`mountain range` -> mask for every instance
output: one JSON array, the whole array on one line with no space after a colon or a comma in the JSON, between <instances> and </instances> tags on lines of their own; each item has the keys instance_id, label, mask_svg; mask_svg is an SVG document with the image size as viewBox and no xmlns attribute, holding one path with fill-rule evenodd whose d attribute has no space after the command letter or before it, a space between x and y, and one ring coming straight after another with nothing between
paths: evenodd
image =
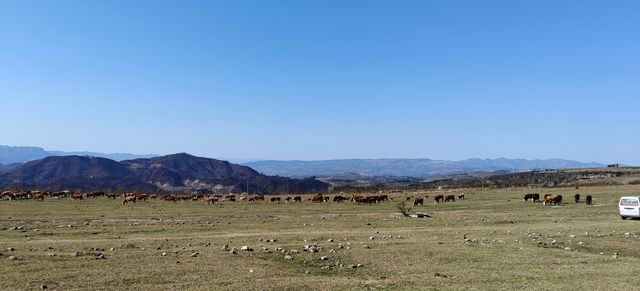
<instances>
[{"instance_id":1,"label":"mountain range","mask_svg":"<svg viewBox=\"0 0 640 291\"><path fill-rule=\"evenodd\" d=\"M313 161L301 161L297 160L289 161L267 160L248 162L243 164L263 173L271 175L279 175L293 177L307 177L311 176L326 177L333 177L343 175L382 176L414 177L425 178L434 178L457 174L480 172L511 171L526 171L544 169L589 168L596 168L606 166L598 163L589 163L558 159L533 160L499 158L495 159L470 159L458 161L449 161L425 159L348 159Z\"/></svg>"},{"instance_id":2,"label":"mountain range","mask_svg":"<svg viewBox=\"0 0 640 291\"><path fill-rule=\"evenodd\" d=\"M71 155L86 156L101 157L111 159L117 161L139 158L150 158L158 155L146 154L140 155L128 153L103 153L84 151L75 152L55 151L48 151L40 147L28 146L14 146L0 145L0 164L8 165L6 164L21 163L41 159L50 156L67 156Z\"/></svg>"},{"instance_id":3,"label":"mountain range","mask_svg":"<svg viewBox=\"0 0 640 291\"><path fill-rule=\"evenodd\" d=\"M340 178L345 176L354 177L412 177L424 179L432 179L468 173L488 173L502 171L513 172L546 169L586 168L596 168L606 166L599 163L587 162L589 163L560 159L539 159L533 160L499 158L495 159L471 159L456 161L450 161L427 159L345 159L310 161L290 160L291 161L271 160L246 161L239 163L267 175L274 175L299 178L306 177ZM91 152L77 152L47 151L39 147L7 146L0 145L0 173L8 171L19 166L24 162L41 159L50 156L61 156L72 155L98 157L106 158L117 161L130 161L142 158L146 159L158 157L152 154L140 155L125 153L118 153L110 154Z\"/></svg>"},{"instance_id":4,"label":"mountain range","mask_svg":"<svg viewBox=\"0 0 640 291\"><path fill-rule=\"evenodd\" d=\"M85 156L49 156L42 159L27 162L0 173L0 189L33 189L85 191L141 191L168 192L197 191L203 193L239 193L244 192L264 194L270 194L290 192L301 193L323 191L328 190L329 184L311 178L301 179L264 175L248 167L219 160L194 156L184 153L171 155L120 161L120 162L105 158Z\"/></svg>"}]
</instances>

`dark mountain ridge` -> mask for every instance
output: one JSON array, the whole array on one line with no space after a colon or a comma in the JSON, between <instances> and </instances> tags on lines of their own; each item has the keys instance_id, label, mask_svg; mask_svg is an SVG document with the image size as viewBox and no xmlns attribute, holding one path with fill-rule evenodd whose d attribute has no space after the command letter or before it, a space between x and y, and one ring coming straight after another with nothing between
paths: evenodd
<instances>
[{"instance_id":1,"label":"dark mountain ridge","mask_svg":"<svg viewBox=\"0 0 640 291\"><path fill-rule=\"evenodd\" d=\"M269 194L289 192L313 192L326 190L330 185L314 179L294 179L283 177L264 175L248 167L214 159L197 157L184 153L151 158L142 158L118 162L105 158L81 156L53 156L38 160L32 161L0 173L0 188L5 189L42 189L59 190L66 189L88 191L100 190L107 191L163 191L167 192L184 191L192 191L228 193L237 193L249 191L251 193Z\"/></svg>"}]
</instances>

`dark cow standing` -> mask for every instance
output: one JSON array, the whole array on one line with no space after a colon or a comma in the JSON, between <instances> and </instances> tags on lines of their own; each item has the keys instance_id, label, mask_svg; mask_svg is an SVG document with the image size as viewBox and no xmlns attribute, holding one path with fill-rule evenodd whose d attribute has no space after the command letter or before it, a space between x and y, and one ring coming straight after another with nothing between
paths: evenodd
<instances>
[{"instance_id":1,"label":"dark cow standing","mask_svg":"<svg viewBox=\"0 0 640 291\"><path fill-rule=\"evenodd\" d=\"M455 195L447 195L444 200L444 202L455 202Z\"/></svg>"},{"instance_id":2,"label":"dark cow standing","mask_svg":"<svg viewBox=\"0 0 640 291\"><path fill-rule=\"evenodd\" d=\"M575 194L574 197L575 203L579 203L580 198L580 194Z\"/></svg>"},{"instance_id":3,"label":"dark cow standing","mask_svg":"<svg viewBox=\"0 0 640 291\"><path fill-rule=\"evenodd\" d=\"M424 199L422 198L415 198L414 202L414 206L421 205L423 205Z\"/></svg>"},{"instance_id":4,"label":"dark cow standing","mask_svg":"<svg viewBox=\"0 0 640 291\"><path fill-rule=\"evenodd\" d=\"M540 197L538 193L532 193L528 194L525 194L523 200L525 202L529 201L530 199L533 202L539 202L540 200L539 196Z\"/></svg>"},{"instance_id":5,"label":"dark cow standing","mask_svg":"<svg viewBox=\"0 0 640 291\"><path fill-rule=\"evenodd\" d=\"M443 201L444 199L444 195L436 195L434 198L434 203L438 203Z\"/></svg>"},{"instance_id":6,"label":"dark cow standing","mask_svg":"<svg viewBox=\"0 0 640 291\"><path fill-rule=\"evenodd\" d=\"M592 197L591 195L587 195L585 199L585 204L588 205L592 205Z\"/></svg>"}]
</instances>

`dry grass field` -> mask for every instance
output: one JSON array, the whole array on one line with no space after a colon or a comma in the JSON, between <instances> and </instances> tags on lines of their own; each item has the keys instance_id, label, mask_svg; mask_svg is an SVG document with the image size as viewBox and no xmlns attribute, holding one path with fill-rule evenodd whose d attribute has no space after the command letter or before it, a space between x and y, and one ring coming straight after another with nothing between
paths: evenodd
<instances>
[{"instance_id":1,"label":"dry grass field","mask_svg":"<svg viewBox=\"0 0 640 291\"><path fill-rule=\"evenodd\" d=\"M640 185L583 188L479 190L469 189L454 191L466 193L465 200L434 205L431 201L413 210L430 213L431 219L402 218L395 205L407 195L425 195L421 193L398 194L390 201L381 204L366 206L349 203L269 203L225 202L215 205L189 201L175 203L159 201L150 201L127 205L105 198L86 199L82 201L47 199L43 201L0 201L0 290L38 290L44 285L53 290L165 290L169 289L224 290L341 290L345 289L462 290L528 289L545 290L637 290L640 283L640 220L621 220L617 213L617 197L629 194L640 194ZM523 194L530 192L561 194L565 197L562 206L550 206L522 201ZM594 196L594 205L575 204L572 197L576 193ZM222 250L226 246L238 249L236 254ZM243 246L249 246L254 251L242 251Z\"/></svg>"}]
</instances>

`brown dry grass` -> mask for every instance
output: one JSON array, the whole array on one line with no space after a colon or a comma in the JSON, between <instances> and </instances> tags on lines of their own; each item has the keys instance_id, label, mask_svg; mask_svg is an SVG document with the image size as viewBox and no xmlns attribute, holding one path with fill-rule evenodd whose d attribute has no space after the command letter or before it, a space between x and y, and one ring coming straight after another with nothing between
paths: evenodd
<instances>
[{"instance_id":1,"label":"brown dry grass","mask_svg":"<svg viewBox=\"0 0 640 291\"><path fill-rule=\"evenodd\" d=\"M620 220L617 214L617 197L629 194L640 194L640 185L536 190L526 189L492 190L464 189L467 200L413 208L431 214L431 219L415 219L400 217L395 204L405 196L399 195L391 202L369 206L332 203L312 204L230 203L208 206L201 202L170 203L154 201L122 206L120 202L103 198L74 201L68 199L37 201L0 201L0 288L6 290L38 289L42 284L57 290L118 289L229 289L242 290L415 289L491 290L495 289L602 290L613 288L631 290L637 288L640 262L640 221ZM566 196L562 206L545 206L521 201L524 192L552 193ZM595 205L574 204L571 197L578 191L583 196L593 194ZM226 243L231 247L251 246L255 251L230 254L220 249ZM276 248L301 251L289 261ZM321 248L317 253L302 252L303 246L315 243ZM107 258L96 260L95 248ZM353 264L363 264L361 268L347 268ZM11 261L8 256L16 256L19 260ZM82 252L82 256L71 256L75 252ZM270 253L262 252L264 246Z\"/></svg>"}]
</instances>

